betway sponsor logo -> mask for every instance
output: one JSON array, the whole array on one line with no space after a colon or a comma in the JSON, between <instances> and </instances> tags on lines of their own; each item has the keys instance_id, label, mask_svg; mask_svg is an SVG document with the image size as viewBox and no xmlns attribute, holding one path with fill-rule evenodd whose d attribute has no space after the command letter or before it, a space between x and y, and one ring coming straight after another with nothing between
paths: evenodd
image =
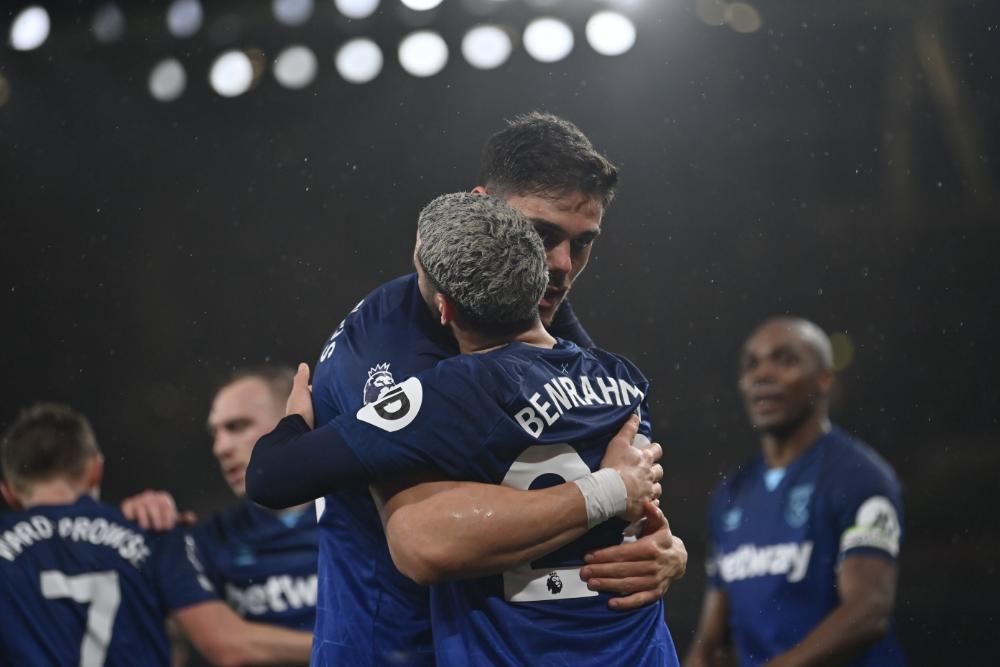
<instances>
[{"instance_id":1,"label":"betway sponsor logo","mask_svg":"<svg viewBox=\"0 0 1000 667\"><path fill-rule=\"evenodd\" d=\"M227 582L226 589L227 602L241 616L259 616L270 612L279 613L292 609L300 609L304 607L315 607L317 596L317 575L305 577L294 577L287 575L270 576L264 584L254 584L242 589Z\"/></svg>"},{"instance_id":2,"label":"betway sponsor logo","mask_svg":"<svg viewBox=\"0 0 1000 667\"><path fill-rule=\"evenodd\" d=\"M807 571L814 543L808 541L801 543L793 542L759 547L755 545L743 545L734 551L718 555L715 560L715 564L722 579L727 582L767 576L786 576L789 582L797 582L803 579Z\"/></svg>"}]
</instances>

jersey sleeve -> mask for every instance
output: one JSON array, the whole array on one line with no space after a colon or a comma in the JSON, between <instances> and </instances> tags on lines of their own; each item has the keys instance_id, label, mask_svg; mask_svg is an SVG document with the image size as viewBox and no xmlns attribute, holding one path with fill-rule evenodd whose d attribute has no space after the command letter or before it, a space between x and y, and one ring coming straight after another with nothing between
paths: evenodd
<instances>
[{"instance_id":1,"label":"jersey sleeve","mask_svg":"<svg viewBox=\"0 0 1000 667\"><path fill-rule=\"evenodd\" d=\"M858 554L875 554L885 556L895 560L898 556L902 534L902 512L901 491L897 480L886 463L861 456L839 467L840 484L835 484L833 503L836 528L839 535L839 559Z\"/></svg>"},{"instance_id":2,"label":"jersey sleeve","mask_svg":"<svg viewBox=\"0 0 1000 667\"><path fill-rule=\"evenodd\" d=\"M199 603L219 599L219 593L206 574L203 559L194 538L185 530L179 528L156 536L154 543L154 555L152 573L158 593L165 609L171 612Z\"/></svg>"},{"instance_id":3,"label":"jersey sleeve","mask_svg":"<svg viewBox=\"0 0 1000 667\"><path fill-rule=\"evenodd\" d=\"M437 367L421 373L395 386L378 399L364 406L353 415L344 415L333 422L370 477L381 478L423 469L434 469L453 479L490 480L489 452L484 446L490 433L505 416L496 397L489 392L492 382L487 373L469 373L474 364L444 362Z\"/></svg>"},{"instance_id":4,"label":"jersey sleeve","mask_svg":"<svg viewBox=\"0 0 1000 667\"><path fill-rule=\"evenodd\" d=\"M583 327L569 301L565 299L554 315L553 319L547 330L554 336L572 341L580 347L587 349L596 347L595 343Z\"/></svg>"}]
</instances>

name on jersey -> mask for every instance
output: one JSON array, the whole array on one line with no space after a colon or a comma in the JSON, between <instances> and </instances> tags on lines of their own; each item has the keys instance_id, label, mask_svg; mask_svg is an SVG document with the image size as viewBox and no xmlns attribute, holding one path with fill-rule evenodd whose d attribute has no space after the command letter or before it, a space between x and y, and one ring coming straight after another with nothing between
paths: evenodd
<instances>
[{"instance_id":1,"label":"name on jersey","mask_svg":"<svg viewBox=\"0 0 1000 667\"><path fill-rule=\"evenodd\" d=\"M807 572L813 548L813 541L798 543L792 542L758 547L752 544L742 545L734 551L718 555L714 561L714 566L723 580L727 583L766 576L785 576L789 582L797 582L802 580Z\"/></svg>"},{"instance_id":2,"label":"name on jersey","mask_svg":"<svg viewBox=\"0 0 1000 667\"><path fill-rule=\"evenodd\" d=\"M642 400L643 394L639 389L625 380L618 378L580 376L576 382L567 376L558 376L550 379L543 386L541 391L533 394L528 400L529 406L521 409L514 415L515 419L527 433L536 438L540 437L546 428L553 425L564 413L574 408L599 405L626 407L632 405L634 399Z\"/></svg>"},{"instance_id":3,"label":"name on jersey","mask_svg":"<svg viewBox=\"0 0 1000 667\"><path fill-rule=\"evenodd\" d=\"M112 548L122 558L138 568L150 554L143 535L128 528L102 518L80 517L64 517L55 522L44 516L37 515L19 523L0 534L0 557L12 562L28 547L56 536L65 540Z\"/></svg>"},{"instance_id":4,"label":"name on jersey","mask_svg":"<svg viewBox=\"0 0 1000 667\"><path fill-rule=\"evenodd\" d=\"M277 575L269 577L265 583L252 585L242 588L226 583L226 595L228 604L241 616L260 616L270 612L279 613L293 609L310 608L315 607L317 598L317 574L304 577L295 577L288 575Z\"/></svg>"}]
</instances>

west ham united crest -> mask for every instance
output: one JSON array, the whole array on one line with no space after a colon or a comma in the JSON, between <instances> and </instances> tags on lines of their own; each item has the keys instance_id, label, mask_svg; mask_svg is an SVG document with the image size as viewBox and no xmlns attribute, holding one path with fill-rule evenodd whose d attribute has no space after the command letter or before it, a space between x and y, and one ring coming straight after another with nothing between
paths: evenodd
<instances>
[{"instance_id":1,"label":"west ham united crest","mask_svg":"<svg viewBox=\"0 0 1000 667\"><path fill-rule=\"evenodd\" d=\"M788 495L788 502L785 511L785 518L788 525L794 528L802 527L807 521L809 517L809 504L814 487L814 484L803 484L791 488Z\"/></svg>"}]
</instances>

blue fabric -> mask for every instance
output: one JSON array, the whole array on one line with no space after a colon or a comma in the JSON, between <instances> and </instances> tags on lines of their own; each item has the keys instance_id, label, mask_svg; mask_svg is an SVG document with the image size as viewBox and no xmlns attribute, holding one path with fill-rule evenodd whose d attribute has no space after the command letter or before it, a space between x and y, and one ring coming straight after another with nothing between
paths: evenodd
<instances>
[{"instance_id":1,"label":"blue fabric","mask_svg":"<svg viewBox=\"0 0 1000 667\"><path fill-rule=\"evenodd\" d=\"M451 478L535 489L575 479L599 468L608 442L623 422L642 402L642 433L649 435L648 409L644 401L649 383L630 362L597 349L584 351L571 342L560 341L554 350L513 343L491 352L451 358L399 385L404 394L387 394L389 400L408 407L409 415L388 412L390 419L368 407L358 412L356 420L337 420L349 445L371 470L406 470L430 464ZM434 586L430 597L438 665L607 665L678 665L677 657L663 617L662 602L626 613L610 611L607 595L591 591L578 579L585 552L621 543L625 522L611 519L579 539L518 571Z\"/></svg>"},{"instance_id":2,"label":"blue fabric","mask_svg":"<svg viewBox=\"0 0 1000 667\"><path fill-rule=\"evenodd\" d=\"M299 630L312 631L315 620L318 544L315 516L311 510L278 515L244 499L237 507L215 514L191 531L200 552L206 574L218 592L237 613L251 621L272 624Z\"/></svg>"},{"instance_id":3,"label":"blue fabric","mask_svg":"<svg viewBox=\"0 0 1000 667\"><path fill-rule=\"evenodd\" d=\"M713 552L708 567L711 583L727 594L734 643L742 666L758 665L794 646L840 603L836 588L836 568L841 559L857 554L875 554L895 560L901 535L902 507L900 486L891 468L871 448L834 427L787 467L783 480L772 490L767 489L764 460L759 455L717 488L711 503L709 524ZM893 667L905 664L893 631L853 663L852 667Z\"/></svg>"},{"instance_id":4,"label":"blue fabric","mask_svg":"<svg viewBox=\"0 0 1000 667\"><path fill-rule=\"evenodd\" d=\"M103 664L112 667L130 665L169 665L169 647L164 628L165 618L171 611L216 598L213 591L187 554L185 536L179 532L149 534L125 519L117 509L84 496L71 505L45 506L0 515L0 665L79 665L81 648L92 606L96 616L112 617L110 639L100 643L99 652L105 653Z\"/></svg>"},{"instance_id":5,"label":"blue fabric","mask_svg":"<svg viewBox=\"0 0 1000 667\"><path fill-rule=\"evenodd\" d=\"M379 515L365 486L370 479L357 477L352 487L340 472L328 475L319 523L319 595L312 661L314 665L427 665L434 664L428 591L400 574L390 559ZM435 321L420 294L415 274L408 274L380 286L355 307L325 343L313 374L313 400L318 437L311 441L309 455L292 457L303 472L325 466L322 439L326 437L326 446L335 447L339 442L338 435L322 429L340 415L350 418L363 406L377 404L389 388L459 352L450 332ZM573 332L558 331L588 338L569 308L563 316ZM375 479L388 471L368 470L367 474Z\"/></svg>"}]
</instances>

